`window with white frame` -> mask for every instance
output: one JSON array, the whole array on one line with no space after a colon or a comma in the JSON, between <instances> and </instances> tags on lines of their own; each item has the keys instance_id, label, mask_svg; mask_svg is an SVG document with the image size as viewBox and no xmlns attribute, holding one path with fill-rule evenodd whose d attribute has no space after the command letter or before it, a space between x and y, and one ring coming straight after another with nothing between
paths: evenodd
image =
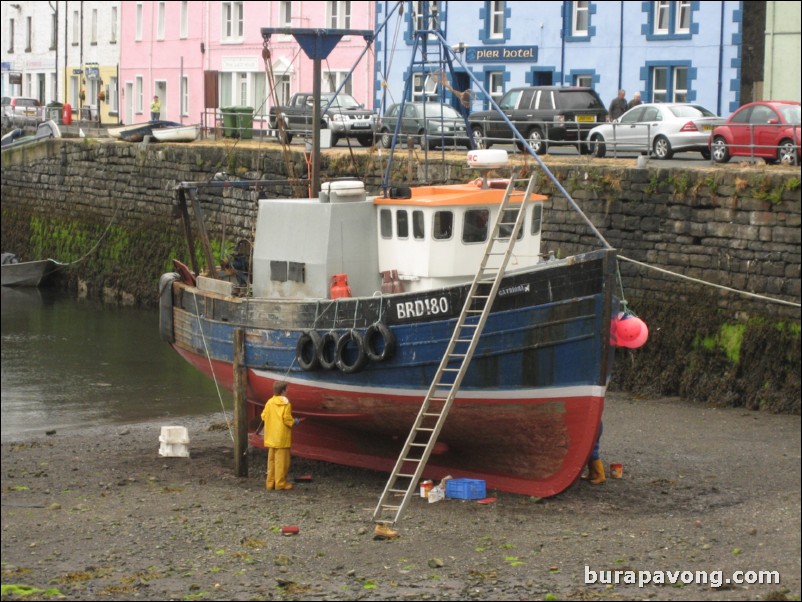
<instances>
[{"instance_id":1,"label":"window with white frame","mask_svg":"<svg viewBox=\"0 0 802 602\"><path fill-rule=\"evenodd\" d=\"M136 76L135 83L135 109L136 113L140 114L144 112L143 85L143 76Z\"/></svg>"},{"instance_id":2,"label":"window with white frame","mask_svg":"<svg viewBox=\"0 0 802 602\"><path fill-rule=\"evenodd\" d=\"M179 35L181 39L186 39L188 36L188 2L185 0L181 2L180 9L180 31Z\"/></svg>"},{"instance_id":3,"label":"window with white frame","mask_svg":"<svg viewBox=\"0 0 802 602\"><path fill-rule=\"evenodd\" d=\"M489 6L490 10L489 21L489 38L494 39L504 39L504 22L505 6L506 2L502 1L491 1Z\"/></svg>"},{"instance_id":4,"label":"window with white frame","mask_svg":"<svg viewBox=\"0 0 802 602\"><path fill-rule=\"evenodd\" d=\"M328 19L329 27L337 29L349 29L351 26L351 1L329 1L327 3Z\"/></svg>"},{"instance_id":5,"label":"window with white frame","mask_svg":"<svg viewBox=\"0 0 802 602\"><path fill-rule=\"evenodd\" d=\"M9 42L8 47L8 52L13 54L14 50L14 37L15 29L14 27L15 23L14 19L9 19L8 24L8 38Z\"/></svg>"},{"instance_id":6,"label":"window with white frame","mask_svg":"<svg viewBox=\"0 0 802 602\"><path fill-rule=\"evenodd\" d=\"M292 1L285 0L280 2L279 12L280 14L279 19L279 23L281 27L290 27L292 23Z\"/></svg>"},{"instance_id":7,"label":"window with white frame","mask_svg":"<svg viewBox=\"0 0 802 602\"><path fill-rule=\"evenodd\" d=\"M276 101L279 106L288 104L291 94L291 78L289 74L282 74L284 75L279 75L274 78L275 84L275 89Z\"/></svg>"},{"instance_id":8,"label":"window with white frame","mask_svg":"<svg viewBox=\"0 0 802 602\"><path fill-rule=\"evenodd\" d=\"M56 49L58 36L57 37L58 25L58 16L55 12L51 16L51 35L50 50Z\"/></svg>"},{"instance_id":9,"label":"window with white frame","mask_svg":"<svg viewBox=\"0 0 802 602\"><path fill-rule=\"evenodd\" d=\"M593 80L593 76L589 74L576 74L574 77L574 81L573 85L579 87L592 87Z\"/></svg>"},{"instance_id":10,"label":"window with white frame","mask_svg":"<svg viewBox=\"0 0 802 602\"><path fill-rule=\"evenodd\" d=\"M487 89L492 99L497 103L499 103L504 93L504 73L499 71L500 72L487 72L486 75Z\"/></svg>"},{"instance_id":11,"label":"window with white frame","mask_svg":"<svg viewBox=\"0 0 802 602\"><path fill-rule=\"evenodd\" d=\"M77 11L73 11L72 20L72 40L71 44L74 46L78 46L80 42L80 23L79 12Z\"/></svg>"},{"instance_id":12,"label":"window with white frame","mask_svg":"<svg viewBox=\"0 0 802 602\"><path fill-rule=\"evenodd\" d=\"M670 6L671 2L667 0L660 0L655 2L654 11L654 34L669 34L670 30Z\"/></svg>"},{"instance_id":13,"label":"window with white frame","mask_svg":"<svg viewBox=\"0 0 802 602\"><path fill-rule=\"evenodd\" d=\"M438 101L438 80L431 74L417 73L413 75L412 98L413 101Z\"/></svg>"},{"instance_id":14,"label":"window with white frame","mask_svg":"<svg viewBox=\"0 0 802 602\"><path fill-rule=\"evenodd\" d=\"M136 10L136 27L135 40L140 41L142 40L143 30L143 7L142 3L137 3Z\"/></svg>"},{"instance_id":15,"label":"window with white frame","mask_svg":"<svg viewBox=\"0 0 802 602\"><path fill-rule=\"evenodd\" d=\"M119 113L118 79L115 75L109 78L108 86L108 92L106 96L110 111L114 113Z\"/></svg>"},{"instance_id":16,"label":"window with white frame","mask_svg":"<svg viewBox=\"0 0 802 602\"><path fill-rule=\"evenodd\" d=\"M92 45L96 45L98 41L97 34L98 36L98 13L97 9L92 9L91 18L91 25L90 42Z\"/></svg>"},{"instance_id":17,"label":"window with white frame","mask_svg":"<svg viewBox=\"0 0 802 602\"><path fill-rule=\"evenodd\" d=\"M111 9L110 37L110 43L116 43L117 39L117 20L118 10L116 6L112 6Z\"/></svg>"},{"instance_id":18,"label":"window with white frame","mask_svg":"<svg viewBox=\"0 0 802 602\"><path fill-rule=\"evenodd\" d=\"M157 11L157 29L156 40L165 40L165 13L166 9L165 2L158 2Z\"/></svg>"},{"instance_id":19,"label":"window with white frame","mask_svg":"<svg viewBox=\"0 0 802 602\"><path fill-rule=\"evenodd\" d=\"M573 15L572 16L572 35L580 37L589 35L589 2L588 0L572 2Z\"/></svg>"},{"instance_id":20,"label":"window with white frame","mask_svg":"<svg viewBox=\"0 0 802 602\"><path fill-rule=\"evenodd\" d=\"M690 0L684 0L676 2L676 12L675 33L682 33L686 34L690 33L691 11L691 4Z\"/></svg>"},{"instance_id":21,"label":"window with white frame","mask_svg":"<svg viewBox=\"0 0 802 602\"><path fill-rule=\"evenodd\" d=\"M335 92L348 75L348 71L324 71L322 77L322 92ZM352 94L352 78L348 78L341 92L347 94Z\"/></svg>"},{"instance_id":22,"label":"window with white frame","mask_svg":"<svg viewBox=\"0 0 802 602\"><path fill-rule=\"evenodd\" d=\"M242 41L243 37L243 2L222 2L223 34L222 39L229 42L234 41Z\"/></svg>"},{"instance_id":23,"label":"window with white frame","mask_svg":"<svg viewBox=\"0 0 802 602\"><path fill-rule=\"evenodd\" d=\"M31 52L32 48L32 17L28 16L26 19L26 43L25 52Z\"/></svg>"},{"instance_id":24,"label":"window with white frame","mask_svg":"<svg viewBox=\"0 0 802 602\"><path fill-rule=\"evenodd\" d=\"M415 30L430 29L434 30L438 28L439 10L439 2L428 0L418 0L413 3Z\"/></svg>"},{"instance_id":25,"label":"window with white frame","mask_svg":"<svg viewBox=\"0 0 802 602\"><path fill-rule=\"evenodd\" d=\"M661 66L652 68L652 102L687 102L689 87L688 67L684 66Z\"/></svg>"}]
</instances>

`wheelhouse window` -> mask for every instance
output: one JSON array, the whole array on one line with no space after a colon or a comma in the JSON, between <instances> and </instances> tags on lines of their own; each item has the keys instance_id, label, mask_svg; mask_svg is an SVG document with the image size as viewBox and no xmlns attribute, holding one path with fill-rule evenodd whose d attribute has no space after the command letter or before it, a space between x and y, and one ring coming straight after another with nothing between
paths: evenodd
<instances>
[{"instance_id":1,"label":"wheelhouse window","mask_svg":"<svg viewBox=\"0 0 802 602\"><path fill-rule=\"evenodd\" d=\"M424 239L425 235L424 216L423 212L419 210L415 210L412 214L413 231L413 235L414 239L419 240Z\"/></svg>"},{"instance_id":2,"label":"wheelhouse window","mask_svg":"<svg viewBox=\"0 0 802 602\"><path fill-rule=\"evenodd\" d=\"M432 230L432 235L435 240L444 240L452 238L453 228L453 213L449 211L438 211L434 214Z\"/></svg>"},{"instance_id":3,"label":"wheelhouse window","mask_svg":"<svg viewBox=\"0 0 802 602\"><path fill-rule=\"evenodd\" d=\"M512 233L517 217L517 210L505 210L502 216L502 220L499 226L499 238L509 238ZM524 228L520 228L516 237L516 241L522 239Z\"/></svg>"},{"instance_id":4,"label":"wheelhouse window","mask_svg":"<svg viewBox=\"0 0 802 602\"><path fill-rule=\"evenodd\" d=\"M531 234L534 236L540 234L542 225L542 221L543 205L539 203L533 204L533 210L531 224Z\"/></svg>"},{"instance_id":5,"label":"wheelhouse window","mask_svg":"<svg viewBox=\"0 0 802 602\"><path fill-rule=\"evenodd\" d=\"M281 282L285 282L289 281L302 283L305 282L305 263L282 261L270 261L271 280Z\"/></svg>"},{"instance_id":6,"label":"wheelhouse window","mask_svg":"<svg viewBox=\"0 0 802 602\"><path fill-rule=\"evenodd\" d=\"M409 219L408 214L406 210L398 210L396 214L396 227L397 237L400 239L407 239L409 236Z\"/></svg>"},{"instance_id":7,"label":"wheelhouse window","mask_svg":"<svg viewBox=\"0 0 802 602\"><path fill-rule=\"evenodd\" d=\"M382 209L380 212L380 233L382 237L388 239L392 237L392 214L391 210L387 209Z\"/></svg>"},{"instance_id":8,"label":"wheelhouse window","mask_svg":"<svg viewBox=\"0 0 802 602\"><path fill-rule=\"evenodd\" d=\"M487 237L489 210L484 209L478 210L467 210L464 215L462 239L463 243L474 243L486 241Z\"/></svg>"}]
</instances>

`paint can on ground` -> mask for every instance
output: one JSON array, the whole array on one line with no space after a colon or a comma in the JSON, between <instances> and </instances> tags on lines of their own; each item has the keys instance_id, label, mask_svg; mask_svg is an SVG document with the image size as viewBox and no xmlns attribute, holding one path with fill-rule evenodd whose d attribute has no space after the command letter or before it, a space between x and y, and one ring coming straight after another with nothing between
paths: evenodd
<instances>
[{"instance_id":1,"label":"paint can on ground","mask_svg":"<svg viewBox=\"0 0 802 602\"><path fill-rule=\"evenodd\" d=\"M420 496L425 499L428 498L428 493L432 490L433 486L433 481L429 480L425 480L420 483Z\"/></svg>"},{"instance_id":2,"label":"paint can on ground","mask_svg":"<svg viewBox=\"0 0 802 602\"><path fill-rule=\"evenodd\" d=\"M619 479L623 477L623 464L619 463L610 463L610 471L611 477Z\"/></svg>"}]
</instances>

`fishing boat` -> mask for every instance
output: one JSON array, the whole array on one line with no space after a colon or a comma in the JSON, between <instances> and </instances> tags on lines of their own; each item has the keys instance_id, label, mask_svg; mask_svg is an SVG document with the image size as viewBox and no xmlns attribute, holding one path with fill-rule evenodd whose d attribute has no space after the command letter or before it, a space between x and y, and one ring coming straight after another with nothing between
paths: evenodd
<instances>
[{"instance_id":1,"label":"fishing boat","mask_svg":"<svg viewBox=\"0 0 802 602\"><path fill-rule=\"evenodd\" d=\"M43 284L54 269L63 264L51 259L24 262L20 262L14 253L3 253L0 266L1 282L3 287L37 287Z\"/></svg>"},{"instance_id":2,"label":"fishing boat","mask_svg":"<svg viewBox=\"0 0 802 602\"><path fill-rule=\"evenodd\" d=\"M376 522L394 523L422 476L439 479L447 475L485 480L487 488L540 497L557 495L578 479L597 439L616 344L619 313L616 252L603 238L533 151L530 155L597 236L599 244L574 255L558 257L543 244L549 225L549 198L537 193L536 177L509 170L506 150L470 150L467 161L481 176L465 183L406 187L391 185L389 164L381 190L369 191L361 180L327 182L310 198L260 198L252 241L224 269L216 266L206 234L198 193L203 186L229 187L240 184L264 191L271 182L211 181L180 184L175 195L192 250L194 246L187 199L191 200L207 268L175 262L176 271L163 275L160 284L160 334L186 361L223 386L240 390L244 373L249 443L263 447L260 414L277 381L287 382L294 415L307 419L293 429L293 455L389 472L391 476L375 514ZM388 509L396 514L392 521L379 518ZM642 336L640 329L629 328L626 336ZM482 84L462 65L480 90ZM532 150L517 132L522 148ZM403 503L391 500L404 491ZM305 29L306 36L326 35ZM312 191L316 176L313 152Z\"/></svg>"},{"instance_id":3,"label":"fishing boat","mask_svg":"<svg viewBox=\"0 0 802 602\"><path fill-rule=\"evenodd\" d=\"M158 128L152 129L152 134L159 142L192 142L198 138L200 131L200 125L177 125L175 126Z\"/></svg>"}]
</instances>

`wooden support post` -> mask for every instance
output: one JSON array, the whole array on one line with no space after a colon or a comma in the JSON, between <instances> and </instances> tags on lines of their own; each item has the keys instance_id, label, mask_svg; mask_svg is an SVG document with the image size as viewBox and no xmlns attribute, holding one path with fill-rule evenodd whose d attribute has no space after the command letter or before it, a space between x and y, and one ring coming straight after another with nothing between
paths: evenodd
<instances>
[{"instance_id":1,"label":"wooden support post","mask_svg":"<svg viewBox=\"0 0 802 602\"><path fill-rule=\"evenodd\" d=\"M234 428L235 434L234 447L235 467L236 477L248 477L248 469L247 455L248 447L247 410L247 367L245 363L245 331L239 328L234 331L234 357L233 361L234 375L233 389L234 397Z\"/></svg>"},{"instance_id":2,"label":"wooden support post","mask_svg":"<svg viewBox=\"0 0 802 602\"><path fill-rule=\"evenodd\" d=\"M195 254L194 238L192 232L190 219L186 199L186 194L184 188L179 188L177 192L179 205L179 209L183 222L188 247L189 259L193 269L196 275L200 274L198 263Z\"/></svg>"}]
</instances>

